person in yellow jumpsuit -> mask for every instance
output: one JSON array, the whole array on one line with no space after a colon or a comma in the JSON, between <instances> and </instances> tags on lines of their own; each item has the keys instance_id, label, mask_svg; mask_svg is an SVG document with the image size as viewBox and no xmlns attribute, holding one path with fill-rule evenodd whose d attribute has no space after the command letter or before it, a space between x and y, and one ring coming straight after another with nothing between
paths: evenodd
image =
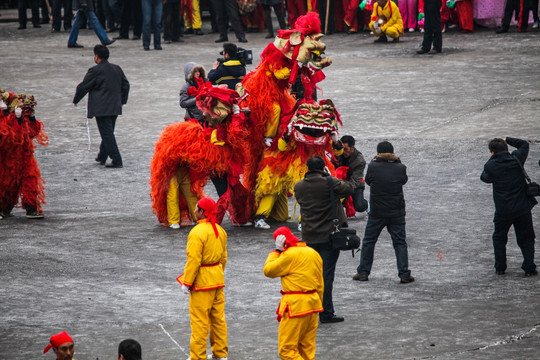
<instances>
[{"instance_id":1,"label":"person in yellow jumpsuit","mask_svg":"<svg viewBox=\"0 0 540 360\"><path fill-rule=\"evenodd\" d=\"M184 269L184 273L177 278L184 292L190 296L190 320L191 328L190 351L190 360L207 360L206 352L208 335L209 332L213 359L226 359L228 354L227 327L225 319L224 272L227 259L227 235L223 228L215 222L217 207L215 201L209 198L202 198L196 203L195 214L198 224L189 232L187 244L187 262Z\"/></svg>"},{"instance_id":2,"label":"person in yellow jumpsuit","mask_svg":"<svg viewBox=\"0 0 540 360\"><path fill-rule=\"evenodd\" d=\"M310 360L315 359L316 347L316 337L318 325L318 313L323 311L322 301L324 289L324 284L322 272L323 266L321 257L314 249L307 247L305 242L299 242L287 227L280 227L274 233L276 250L270 252L264 266L264 275L271 278L281 277L282 292L283 296L277 310L277 318L280 323L278 339L279 355L281 359L294 360L299 359Z\"/></svg>"},{"instance_id":3,"label":"person in yellow jumpsuit","mask_svg":"<svg viewBox=\"0 0 540 360\"><path fill-rule=\"evenodd\" d=\"M392 0L377 0L373 6L373 10L369 27L370 29L377 38L376 43L384 43L388 42L387 36L393 39L393 42L399 42L400 35L403 34L403 23L398 6Z\"/></svg>"}]
</instances>

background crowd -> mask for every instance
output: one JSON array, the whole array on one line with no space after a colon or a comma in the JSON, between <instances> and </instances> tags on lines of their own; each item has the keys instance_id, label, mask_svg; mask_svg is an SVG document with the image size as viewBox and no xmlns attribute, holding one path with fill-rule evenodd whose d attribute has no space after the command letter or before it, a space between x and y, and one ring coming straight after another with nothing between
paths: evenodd
<instances>
[{"instance_id":1,"label":"background crowd","mask_svg":"<svg viewBox=\"0 0 540 360\"><path fill-rule=\"evenodd\" d=\"M19 11L19 29L25 30L29 21L38 29L44 24L51 24L51 32L61 32L62 28L73 36L72 28L78 13L81 20L80 28L93 28L103 44L107 45L117 40L130 39L129 32L132 28L132 40L143 40L143 48L149 51L152 35L154 48L161 51L161 38L166 43L181 42L184 35L203 36L202 23L209 17L211 32L219 35L215 42L228 42L228 29L233 30L239 42L247 42L246 33L266 31L268 39L275 35L271 14L272 8L278 20L277 27L282 29L291 28L298 17L309 11L317 11L320 15L322 32L327 35L342 32L352 34L371 31L369 25L376 0L224 0L136 0L19 0L17 4ZM464 33L473 32L475 28L500 26L498 33L508 32L510 24L516 23L520 32L527 31L528 25L532 23L532 28L539 28L538 0L509 0L505 1L489 0L394 0L402 19L404 32L424 31L424 7L440 4L441 28L442 32L449 28L455 28ZM70 39L69 47L79 47ZM4 6L16 6L11 2L4 2ZM26 15L31 9L31 19Z\"/></svg>"}]
</instances>

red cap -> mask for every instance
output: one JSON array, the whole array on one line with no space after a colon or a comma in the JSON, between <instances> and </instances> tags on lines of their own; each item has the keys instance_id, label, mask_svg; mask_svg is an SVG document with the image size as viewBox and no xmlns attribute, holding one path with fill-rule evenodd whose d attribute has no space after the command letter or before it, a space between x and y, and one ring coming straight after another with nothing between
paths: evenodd
<instances>
[{"instance_id":1,"label":"red cap","mask_svg":"<svg viewBox=\"0 0 540 360\"><path fill-rule=\"evenodd\" d=\"M55 335L51 336L50 340L50 344L45 347L44 352L44 354L48 352L50 348L55 347L57 347L65 343L72 342L73 342L73 339L68 335L66 331L61 332Z\"/></svg>"},{"instance_id":2,"label":"red cap","mask_svg":"<svg viewBox=\"0 0 540 360\"><path fill-rule=\"evenodd\" d=\"M216 219L217 207L216 202L212 199L207 197L199 200L197 204L199 208L204 210L206 218L210 221L214 230L217 239L219 237L219 233L216 226Z\"/></svg>"},{"instance_id":3,"label":"red cap","mask_svg":"<svg viewBox=\"0 0 540 360\"><path fill-rule=\"evenodd\" d=\"M284 235L286 238L285 245L284 243L284 248L289 248L287 247L295 246L298 244L299 240L296 236L294 236L288 227L284 226L282 226L275 230L274 234L273 232L274 241L278 235Z\"/></svg>"}]
</instances>

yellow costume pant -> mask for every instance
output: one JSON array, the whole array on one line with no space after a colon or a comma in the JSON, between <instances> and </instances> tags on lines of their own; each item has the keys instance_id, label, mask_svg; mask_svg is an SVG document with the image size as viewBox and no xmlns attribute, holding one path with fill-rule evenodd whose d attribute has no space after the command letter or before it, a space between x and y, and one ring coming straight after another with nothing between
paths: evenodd
<instances>
[{"instance_id":1,"label":"yellow costume pant","mask_svg":"<svg viewBox=\"0 0 540 360\"><path fill-rule=\"evenodd\" d=\"M288 204L288 200L286 194L274 194L270 195L266 195L260 200L256 215L263 215L267 218L271 218L277 221L282 222L287 221L289 215Z\"/></svg>"},{"instance_id":2,"label":"yellow costume pant","mask_svg":"<svg viewBox=\"0 0 540 360\"><path fill-rule=\"evenodd\" d=\"M170 181L167 196L167 212L169 225L176 223L180 223L180 216L178 194L179 188L187 204L192 220L196 219L194 211L198 200L196 196L191 191L191 182L189 176L188 168L179 168Z\"/></svg>"},{"instance_id":3,"label":"yellow costume pant","mask_svg":"<svg viewBox=\"0 0 540 360\"><path fill-rule=\"evenodd\" d=\"M369 25L370 30L374 33L375 36L379 37L383 35L384 34L392 38L398 38L400 35L400 31L398 27L396 26L390 26L384 30L381 34L377 34L374 29L373 24L373 22L372 21Z\"/></svg>"},{"instance_id":4,"label":"yellow costume pant","mask_svg":"<svg viewBox=\"0 0 540 360\"><path fill-rule=\"evenodd\" d=\"M279 355L281 360L311 360L315 359L316 347L316 337L318 325L318 313L313 313L306 316L291 318L286 313L280 322L278 339Z\"/></svg>"},{"instance_id":5,"label":"yellow costume pant","mask_svg":"<svg viewBox=\"0 0 540 360\"><path fill-rule=\"evenodd\" d=\"M202 23L200 11L200 7L199 0L192 0L192 14L191 18L187 12L184 14L184 18L186 29L201 29Z\"/></svg>"},{"instance_id":6,"label":"yellow costume pant","mask_svg":"<svg viewBox=\"0 0 540 360\"><path fill-rule=\"evenodd\" d=\"M213 354L219 358L226 358L228 353L227 334L227 328L224 311L225 307L225 298L223 288L203 291L195 291L190 293L190 320L191 324L190 357L191 360L207 360L206 352L208 332L210 331L210 341Z\"/></svg>"}]
</instances>

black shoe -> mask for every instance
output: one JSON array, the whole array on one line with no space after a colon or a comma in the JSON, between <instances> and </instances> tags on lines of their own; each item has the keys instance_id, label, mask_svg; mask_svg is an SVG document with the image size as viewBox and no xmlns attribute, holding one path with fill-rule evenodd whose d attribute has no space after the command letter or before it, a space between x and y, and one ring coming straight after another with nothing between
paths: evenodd
<instances>
[{"instance_id":1,"label":"black shoe","mask_svg":"<svg viewBox=\"0 0 540 360\"><path fill-rule=\"evenodd\" d=\"M343 322L344 320L344 318L340 316L333 315L330 317L320 317L320 320L318 320L322 323L332 323Z\"/></svg>"},{"instance_id":2,"label":"black shoe","mask_svg":"<svg viewBox=\"0 0 540 360\"><path fill-rule=\"evenodd\" d=\"M385 36L387 35L383 35L378 38L379 39L374 40L374 43L387 43L388 41L387 37Z\"/></svg>"},{"instance_id":3,"label":"black shoe","mask_svg":"<svg viewBox=\"0 0 540 360\"><path fill-rule=\"evenodd\" d=\"M496 273L498 275L504 275L505 273L505 271L504 270L500 271L502 270L497 270Z\"/></svg>"},{"instance_id":4,"label":"black shoe","mask_svg":"<svg viewBox=\"0 0 540 360\"><path fill-rule=\"evenodd\" d=\"M180 39L173 39L172 42L182 42L183 44L184 40Z\"/></svg>"},{"instance_id":5,"label":"black shoe","mask_svg":"<svg viewBox=\"0 0 540 360\"><path fill-rule=\"evenodd\" d=\"M41 28L41 26L38 22L38 24L33 24L33 27L36 28Z\"/></svg>"},{"instance_id":6,"label":"black shoe","mask_svg":"<svg viewBox=\"0 0 540 360\"><path fill-rule=\"evenodd\" d=\"M415 281L415 278L414 277L409 275L410 276L402 277L400 279L400 283L410 283Z\"/></svg>"},{"instance_id":7,"label":"black shoe","mask_svg":"<svg viewBox=\"0 0 540 360\"><path fill-rule=\"evenodd\" d=\"M51 33L60 33L61 32L60 29L53 29L55 28L51 29Z\"/></svg>"},{"instance_id":8,"label":"black shoe","mask_svg":"<svg viewBox=\"0 0 540 360\"><path fill-rule=\"evenodd\" d=\"M140 36L134 36L130 39L135 40L140 40Z\"/></svg>"},{"instance_id":9,"label":"black shoe","mask_svg":"<svg viewBox=\"0 0 540 360\"><path fill-rule=\"evenodd\" d=\"M226 37L219 37L216 41L215 39L215 43L227 42L228 40L228 38Z\"/></svg>"},{"instance_id":10,"label":"black shoe","mask_svg":"<svg viewBox=\"0 0 540 360\"><path fill-rule=\"evenodd\" d=\"M157 50L162 50L162 48L159 44L158 46L154 46L154 49Z\"/></svg>"},{"instance_id":11,"label":"black shoe","mask_svg":"<svg viewBox=\"0 0 540 360\"><path fill-rule=\"evenodd\" d=\"M363 274L358 273L354 275L352 279L356 281L368 281L368 275L364 274Z\"/></svg>"},{"instance_id":12,"label":"black shoe","mask_svg":"<svg viewBox=\"0 0 540 360\"><path fill-rule=\"evenodd\" d=\"M145 46L144 49L145 51L149 51L151 49L149 47Z\"/></svg>"},{"instance_id":13,"label":"black shoe","mask_svg":"<svg viewBox=\"0 0 540 360\"><path fill-rule=\"evenodd\" d=\"M204 35L204 34L201 29L194 29L194 34L197 35Z\"/></svg>"},{"instance_id":14,"label":"black shoe","mask_svg":"<svg viewBox=\"0 0 540 360\"><path fill-rule=\"evenodd\" d=\"M40 219L44 218L44 214L42 213L37 212L37 210L35 209L28 209L26 213L26 218L31 219Z\"/></svg>"},{"instance_id":15,"label":"black shoe","mask_svg":"<svg viewBox=\"0 0 540 360\"><path fill-rule=\"evenodd\" d=\"M400 39L399 37L395 38L391 41L394 43L399 43Z\"/></svg>"},{"instance_id":16,"label":"black shoe","mask_svg":"<svg viewBox=\"0 0 540 360\"><path fill-rule=\"evenodd\" d=\"M502 28L502 27L498 29L497 28L496 33L499 34L504 33L508 33L509 30L505 28Z\"/></svg>"},{"instance_id":17,"label":"black shoe","mask_svg":"<svg viewBox=\"0 0 540 360\"><path fill-rule=\"evenodd\" d=\"M429 52L423 49L420 49L416 51L416 54L425 54Z\"/></svg>"},{"instance_id":18,"label":"black shoe","mask_svg":"<svg viewBox=\"0 0 540 360\"><path fill-rule=\"evenodd\" d=\"M432 49L427 53L433 55L435 54L438 54L442 52L442 50Z\"/></svg>"},{"instance_id":19,"label":"black shoe","mask_svg":"<svg viewBox=\"0 0 540 360\"><path fill-rule=\"evenodd\" d=\"M527 277L534 276L538 274L538 271L536 270L532 270L534 271L526 271L525 273L525 277Z\"/></svg>"},{"instance_id":20,"label":"black shoe","mask_svg":"<svg viewBox=\"0 0 540 360\"><path fill-rule=\"evenodd\" d=\"M121 164L117 164L111 163L104 166L107 168L123 168L123 165Z\"/></svg>"},{"instance_id":21,"label":"black shoe","mask_svg":"<svg viewBox=\"0 0 540 360\"><path fill-rule=\"evenodd\" d=\"M113 38L114 39L110 39L104 43L103 44L104 46L108 46L112 44L117 40Z\"/></svg>"},{"instance_id":22,"label":"black shoe","mask_svg":"<svg viewBox=\"0 0 540 360\"><path fill-rule=\"evenodd\" d=\"M194 31L191 27L190 29L186 29L184 33L185 34L194 34Z\"/></svg>"},{"instance_id":23,"label":"black shoe","mask_svg":"<svg viewBox=\"0 0 540 360\"><path fill-rule=\"evenodd\" d=\"M238 38L238 42L243 43L247 43L248 42L246 38L240 38L239 40Z\"/></svg>"},{"instance_id":24,"label":"black shoe","mask_svg":"<svg viewBox=\"0 0 540 360\"><path fill-rule=\"evenodd\" d=\"M115 40L126 40L130 38L127 36L118 36L113 38Z\"/></svg>"},{"instance_id":25,"label":"black shoe","mask_svg":"<svg viewBox=\"0 0 540 360\"><path fill-rule=\"evenodd\" d=\"M96 163L97 162L101 164L101 165L105 165L105 162L107 161L102 160L97 157L95 159Z\"/></svg>"},{"instance_id":26,"label":"black shoe","mask_svg":"<svg viewBox=\"0 0 540 360\"><path fill-rule=\"evenodd\" d=\"M270 39L275 37L276 36L272 33L270 33L266 35L265 38L266 39Z\"/></svg>"},{"instance_id":27,"label":"black shoe","mask_svg":"<svg viewBox=\"0 0 540 360\"><path fill-rule=\"evenodd\" d=\"M67 47L70 48L81 48L85 47L77 43L73 43L75 44L68 44Z\"/></svg>"},{"instance_id":28,"label":"black shoe","mask_svg":"<svg viewBox=\"0 0 540 360\"><path fill-rule=\"evenodd\" d=\"M20 25L18 28L18 30L26 29L26 25Z\"/></svg>"}]
</instances>

